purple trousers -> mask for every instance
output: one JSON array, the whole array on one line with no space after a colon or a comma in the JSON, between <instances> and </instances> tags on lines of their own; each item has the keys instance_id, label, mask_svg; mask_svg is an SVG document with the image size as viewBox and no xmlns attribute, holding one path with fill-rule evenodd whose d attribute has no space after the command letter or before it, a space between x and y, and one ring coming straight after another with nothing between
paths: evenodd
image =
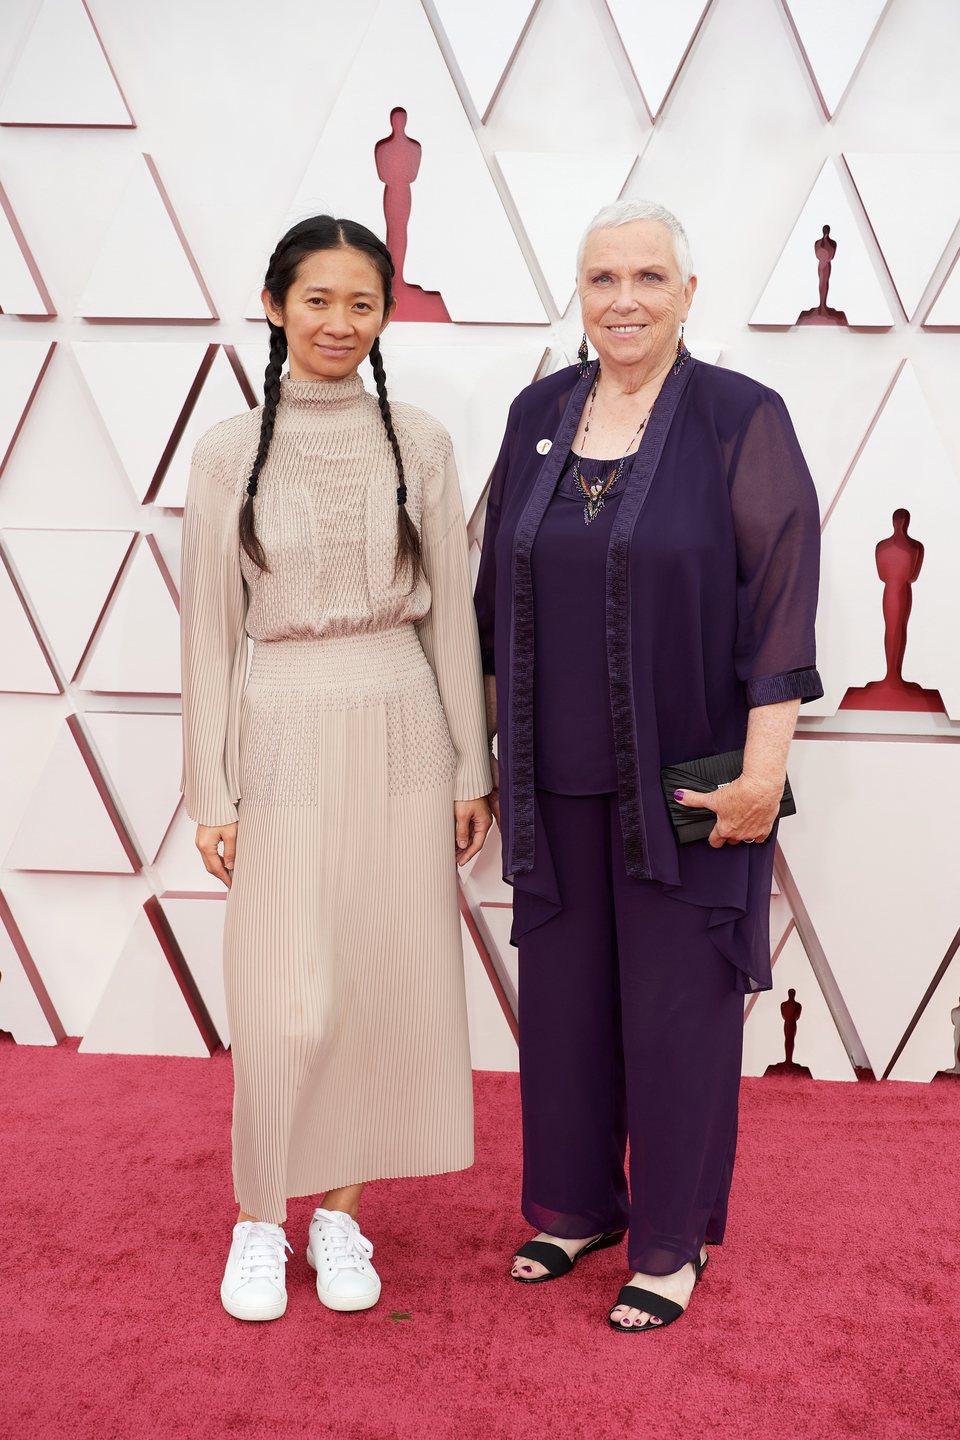
<instances>
[{"instance_id":1,"label":"purple trousers","mask_svg":"<svg viewBox=\"0 0 960 1440\"><path fill-rule=\"evenodd\" d=\"M518 919L520 1059L524 1155L522 1213L534 1228L566 1239L629 1228L630 1268L651 1275L671 1274L697 1255L703 1242L722 1242L735 1155L743 1025L743 996L737 988L737 972L708 938L709 910L673 898L655 882L629 878L625 871L616 795L569 796L537 791L541 817L556 872L563 907L557 915L525 932L527 896L517 888L513 905ZM628 1195L624 1166L627 1139L630 1146Z\"/></svg>"}]
</instances>

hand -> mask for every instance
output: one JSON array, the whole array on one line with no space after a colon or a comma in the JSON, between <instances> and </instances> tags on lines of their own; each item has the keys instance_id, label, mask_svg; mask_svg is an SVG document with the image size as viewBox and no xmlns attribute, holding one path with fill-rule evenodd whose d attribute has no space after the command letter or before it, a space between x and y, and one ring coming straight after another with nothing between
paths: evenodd
<instances>
[{"instance_id":1,"label":"hand","mask_svg":"<svg viewBox=\"0 0 960 1440\"><path fill-rule=\"evenodd\" d=\"M486 798L479 798L468 801L454 803L454 808L457 855L457 865L462 866L480 851L492 823L491 811Z\"/></svg>"},{"instance_id":2,"label":"hand","mask_svg":"<svg viewBox=\"0 0 960 1440\"><path fill-rule=\"evenodd\" d=\"M197 829L195 844L202 856L204 865L207 871L218 878L229 889L232 883L232 873L235 861L236 841L238 825L234 823L221 827L200 825ZM222 858L219 848L222 842L223 849Z\"/></svg>"},{"instance_id":3,"label":"hand","mask_svg":"<svg viewBox=\"0 0 960 1440\"><path fill-rule=\"evenodd\" d=\"M702 793L691 790L674 792L685 806L710 810L715 813L717 822L707 839L713 848L720 848L725 844L735 844L754 841L761 842L767 839L777 817L785 781L771 782L749 779L741 775L738 779L712 792Z\"/></svg>"},{"instance_id":4,"label":"hand","mask_svg":"<svg viewBox=\"0 0 960 1440\"><path fill-rule=\"evenodd\" d=\"M488 797L488 803L499 828L501 823L500 816L499 768L497 757L491 753L489 757L492 777L492 789Z\"/></svg>"}]
</instances>

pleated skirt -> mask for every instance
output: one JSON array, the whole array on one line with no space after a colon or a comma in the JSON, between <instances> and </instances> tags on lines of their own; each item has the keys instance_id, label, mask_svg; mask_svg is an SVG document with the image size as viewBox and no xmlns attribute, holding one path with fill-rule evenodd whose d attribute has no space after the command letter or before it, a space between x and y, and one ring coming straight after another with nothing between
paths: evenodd
<instances>
[{"instance_id":1,"label":"pleated skirt","mask_svg":"<svg viewBox=\"0 0 960 1440\"><path fill-rule=\"evenodd\" d=\"M455 758L435 680L412 624L395 630L347 637L257 643L241 705L239 820L234 878L227 905L224 947L225 987L234 1063L233 1166L236 1199L243 1210L265 1221L283 1223L287 1198L380 1178L434 1174L466 1168L473 1160L472 1089L456 879L453 805Z\"/></svg>"}]
</instances>

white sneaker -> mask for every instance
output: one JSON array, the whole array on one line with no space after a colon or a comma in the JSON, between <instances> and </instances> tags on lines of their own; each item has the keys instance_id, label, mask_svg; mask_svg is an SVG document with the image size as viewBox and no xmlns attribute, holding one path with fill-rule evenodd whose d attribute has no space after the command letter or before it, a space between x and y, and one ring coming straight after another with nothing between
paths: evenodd
<instances>
[{"instance_id":1,"label":"white sneaker","mask_svg":"<svg viewBox=\"0 0 960 1440\"><path fill-rule=\"evenodd\" d=\"M281 1226L257 1221L243 1221L234 1226L232 1243L221 1288L221 1301L226 1311L235 1318L248 1321L270 1321L283 1315L287 1305L285 1279L286 1251L291 1250Z\"/></svg>"},{"instance_id":2,"label":"white sneaker","mask_svg":"<svg viewBox=\"0 0 960 1440\"><path fill-rule=\"evenodd\" d=\"M370 1261L373 1251L373 1244L363 1236L356 1221L347 1213L316 1208L309 1229L309 1240L306 1256L309 1265L317 1271L317 1294L322 1304L335 1311L358 1311L374 1306L381 1294L381 1282Z\"/></svg>"}]
</instances>

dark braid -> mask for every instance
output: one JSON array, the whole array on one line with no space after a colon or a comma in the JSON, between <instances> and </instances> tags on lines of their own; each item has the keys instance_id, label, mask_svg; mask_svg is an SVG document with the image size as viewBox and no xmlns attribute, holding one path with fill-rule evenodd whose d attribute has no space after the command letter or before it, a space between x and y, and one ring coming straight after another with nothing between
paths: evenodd
<instances>
[{"instance_id":1,"label":"dark braid","mask_svg":"<svg viewBox=\"0 0 960 1440\"><path fill-rule=\"evenodd\" d=\"M397 490L398 512L398 540L394 576L396 580L403 565L409 564L411 572L411 589L415 586L422 572L421 546L420 537L406 509L407 491L402 453L395 433L386 386L386 377L378 338L374 342L369 355L377 390L379 406L385 429L392 448L397 468L399 483Z\"/></svg>"},{"instance_id":2,"label":"dark braid","mask_svg":"<svg viewBox=\"0 0 960 1440\"><path fill-rule=\"evenodd\" d=\"M270 260L264 283L277 307L281 309L303 259L319 250L346 247L358 250L374 263L383 284L385 318L394 301L392 286L395 269L387 247L375 234L357 222L320 215L297 223L279 241ZM270 323L270 358L265 373L264 402L259 443L240 516L240 546L261 570L268 570L263 546L256 534L253 502L272 439L280 395L280 375L287 353L287 340L283 329ZM421 539L406 509L407 489L402 455L393 424L379 342L375 340L369 355L375 377L380 411L396 464L399 483L397 487L398 524L395 579L405 566L409 566L412 589L422 574Z\"/></svg>"},{"instance_id":3,"label":"dark braid","mask_svg":"<svg viewBox=\"0 0 960 1440\"><path fill-rule=\"evenodd\" d=\"M287 354L287 341L283 329L268 322L270 326L270 356L264 379L264 400L258 449L246 489L246 497L240 512L239 529L240 543L248 555L261 570L269 571L262 544L255 532L253 500L257 492L260 473L266 460L272 438L280 396L280 377Z\"/></svg>"}]
</instances>

